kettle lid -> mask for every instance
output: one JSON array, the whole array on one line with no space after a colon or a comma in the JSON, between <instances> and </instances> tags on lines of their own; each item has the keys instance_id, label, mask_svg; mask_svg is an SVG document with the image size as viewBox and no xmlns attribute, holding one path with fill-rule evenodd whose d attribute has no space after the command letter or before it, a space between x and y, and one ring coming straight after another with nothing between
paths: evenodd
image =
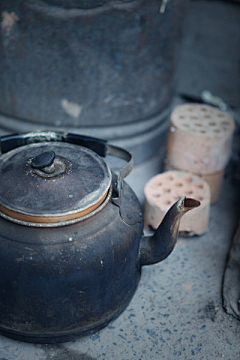
<instances>
[{"instance_id":1,"label":"kettle lid","mask_svg":"<svg viewBox=\"0 0 240 360\"><path fill-rule=\"evenodd\" d=\"M0 157L0 175L1 179L0 194L0 214L4 217L16 222L26 225L37 226L58 226L78 221L101 209L108 199L111 188L112 175L110 169L102 158L93 151L82 146L67 143L51 142L42 142L27 145L11 150Z\"/></svg>"}]
</instances>

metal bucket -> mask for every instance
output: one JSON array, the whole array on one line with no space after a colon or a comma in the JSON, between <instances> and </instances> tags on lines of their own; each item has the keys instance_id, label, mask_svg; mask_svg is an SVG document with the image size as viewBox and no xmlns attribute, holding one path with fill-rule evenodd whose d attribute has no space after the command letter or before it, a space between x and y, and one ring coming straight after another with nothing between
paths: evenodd
<instances>
[{"instance_id":1,"label":"metal bucket","mask_svg":"<svg viewBox=\"0 0 240 360\"><path fill-rule=\"evenodd\" d=\"M168 125L168 116L174 89L174 72L181 32L182 19L185 13L186 1L173 0L168 3L164 12L159 12L161 0L134 0L128 1L104 0L81 1L73 0L4 0L0 6L1 13L0 54L0 129L4 132L28 131L45 129L66 130L103 138L125 147L133 153L136 162L144 161L155 153L165 138Z\"/></svg>"}]
</instances>

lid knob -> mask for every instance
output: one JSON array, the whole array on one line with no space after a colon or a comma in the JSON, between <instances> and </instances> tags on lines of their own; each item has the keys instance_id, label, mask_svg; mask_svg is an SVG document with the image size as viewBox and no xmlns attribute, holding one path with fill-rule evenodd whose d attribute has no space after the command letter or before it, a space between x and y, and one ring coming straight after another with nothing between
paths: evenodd
<instances>
[{"instance_id":1,"label":"lid knob","mask_svg":"<svg viewBox=\"0 0 240 360\"><path fill-rule=\"evenodd\" d=\"M48 151L40 154L33 158L32 163L31 162L32 167L37 169L41 170L46 173L52 173L54 170L54 166L55 152L53 151Z\"/></svg>"}]
</instances>

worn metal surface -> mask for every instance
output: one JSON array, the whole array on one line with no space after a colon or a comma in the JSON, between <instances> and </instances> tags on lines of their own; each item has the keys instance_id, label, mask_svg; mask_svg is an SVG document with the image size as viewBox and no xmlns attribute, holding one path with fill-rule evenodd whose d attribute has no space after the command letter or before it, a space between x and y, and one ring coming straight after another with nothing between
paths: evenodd
<instances>
[{"instance_id":1,"label":"worn metal surface","mask_svg":"<svg viewBox=\"0 0 240 360\"><path fill-rule=\"evenodd\" d=\"M131 171L133 166L133 159L131 154L126 150L112 145L101 139L65 132L43 131L1 136L0 141L0 149L3 155L0 160L2 186L0 190L0 204L1 216L23 225L36 226L60 226L84 220L89 217L94 215L104 207L113 194L112 201L120 206L122 196L123 180ZM106 162L97 155L110 156L123 160L125 164L116 169L117 174L111 172ZM57 154L53 150L57 151Z\"/></svg>"},{"instance_id":2,"label":"worn metal surface","mask_svg":"<svg viewBox=\"0 0 240 360\"><path fill-rule=\"evenodd\" d=\"M0 191L0 203L7 208L27 215L48 217L61 216L80 212L89 208L100 201L106 194L110 187L111 183L111 173L104 160L95 153L86 148L70 144L62 143L50 143L46 142L44 143L27 145L13 150L1 156L0 161L1 184ZM33 159L37 156L46 151L54 151L58 158L54 160L56 171L50 174L46 174L40 170L33 168L31 164ZM58 171L62 162L63 164L63 171Z\"/></svg>"},{"instance_id":3,"label":"worn metal surface","mask_svg":"<svg viewBox=\"0 0 240 360\"><path fill-rule=\"evenodd\" d=\"M27 341L46 342L66 340L78 335L84 335L105 325L113 318L123 310L133 295L140 276L140 268L137 264L139 245L142 233L142 219L140 206L131 189L126 185L124 189L126 194L135 199L128 204L129 216L135 217L135 224L130 226L123 221L119 215L119 208L110 201L99 213L81 223L55 228L33 228L15 224L0 217L0 236L1 240L0 263L0 331L7 332L9 336Z\"/></svg>"},{"instance_id":4,"label":"worn metal surface","mask_svg":"<svg viewBox=\"0 0 240 360\"><path fill-rule=\"evenodd\" d=\"M164 259L170 254L176 243L180 219L185 212L199 205L197 201L182 198L170 209L164 220L153 236L141 240L143 221L139 202L129 186L121 182L130 165L131 161L120 171L121 193L118 201L109 197L104 207L98 212L78 223L54 228L25 226L31 224L10 222L1 213L0 226L1 249L0 254L0 333L18 340L43 343L71 340L77 336L88 334L105 326L122 312L132 297L140 277L142 265L155 263ZM40 217L58 215L60 211L74 211L76 205L69 203L69 193L75 193L78 209L81 202L86 203L85 198L96 194L102 196L106 189L102 191L101 183L108 188L111 181L110 171L105 163L97 155L88 149L70 144L41 142L18 147L2 155L0 159L1 181L1 202L11 210ZM55 153L58 157L71 165L61 174L54 174L54 167L57 167ZM108 146L108 153L130 160L124 150ZM49 166L49 160L53 167L53 172L41 175L42 170ZM96 169L96 177L92 178Z\"/></svg>"},{"instance_id":5,"label":"worn metal surface","mask_svg":"<svg viewBox=\"0 0 240 360\"><path fill-rule=\"evenodd\" d=\"M161 112L170 104L173 88L173 68L175 57L175 49L178 44L182 22L182 11L186 1L172 1L163 15L159 14L159 1L130 1L117 7L112 6L116 1L109 1L109 11L103 11L104 5L99 5L99 14L94 11L94 3L87 12L72 8L73 3L66 7L63 1L56 5L45 1L8 1L1 2L2 25L1 30L1 56L0 64L2 71L0 93L0 109L3 114L26 120L30 122L55 126L100 126L130 123ZM78 9L82 4L78 2Z\"/></svg>"},{"instance_id":6,"label":"worn metal surface","mask_svg":"<svg viewBox=\"0 0 240 360\"><path fill-rule=\"evenodd\" d=\"M0 262L0 333L18 340L41 343L68 341L73 339L96 331L105 326L122 312L128 304L134 293L140 277L142 265L155 263L164 259L171 253L176 243L180 217L187 211L197 206L199 202L182 198L170 209L168 214L153 237L145 238L141 240L143 223L140 205L131 189L125 184L123 189L124 193L121 204L117 206L111 201L99 212L85 221L60 228L33 228L13 223L0 217L0 237L1 241ZM148 239L148 247L144 245Z\"/></svg>"},{"instance_id":7,"label":"worn metal surface","mask_svg":"<svg viewBox=\"0 0 240 360\"><path fill-rule=\"evenodd\" d=\"M144 0L95 2L33 1L8 0L0 3L1 20L0 65L2 70L0 78L0 127L9 131L18 131L23 126L19 120L24 121L28 131L51 127L78 130L82 133L119 141L126 141L128 149L133 150L138 162L152 155L159 147L159 139L165 134L167 118L174 90L174 78L175 68L187 0L174 0L169 3L164 14L159 13L160 4L158 0ZM148 151L138 151L144 141L149 147ZM133 141L127 140L132 137Z\"/></svg>"}]
</instances>

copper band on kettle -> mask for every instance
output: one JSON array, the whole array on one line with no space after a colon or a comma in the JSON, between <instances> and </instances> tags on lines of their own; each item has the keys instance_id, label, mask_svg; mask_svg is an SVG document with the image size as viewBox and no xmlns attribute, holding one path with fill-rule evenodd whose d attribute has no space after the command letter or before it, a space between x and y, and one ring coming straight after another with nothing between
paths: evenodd
<instances>
[{"instance_id":1,"label":"copper band on kettle","mask_svg":"<svg viewBox=\"0 0 240 360\"><path fill-rule=\"evenodd\" d=\"M77 220L90 214L96 210L97 208L101 206L109 193L109 191L107 191L99 201L86 209L79 211L79 212L56 216L38 216L21 213L7 208L0 204L0 211L8 217L18 220L20 222L36 224L45 224L64 223L73 220Z\"/></svg>"}]
</instances>

